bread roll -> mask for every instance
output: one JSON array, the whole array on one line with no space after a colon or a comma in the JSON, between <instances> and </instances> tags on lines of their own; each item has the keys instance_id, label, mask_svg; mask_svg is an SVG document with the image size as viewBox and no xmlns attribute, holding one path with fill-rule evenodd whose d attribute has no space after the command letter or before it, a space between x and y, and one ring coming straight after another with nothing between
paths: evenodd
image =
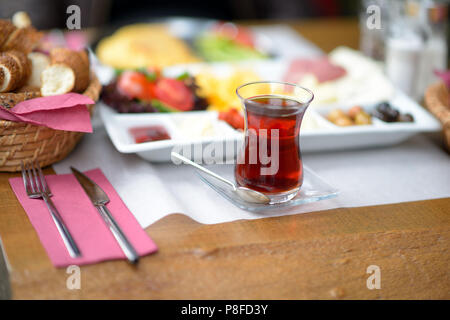
<instances>
[{"instance_id":1,"label":"bread roll","mask_svg":"<svg viewBox=\"0 0 450 320\"><path fill-rule=\"evenodd\" d=\"M15 90L15 93L36 93L40 94L40 87L28 85L25 85Z\"/></svg>"},{"instance_id":2,"label":"bread roll","mask_svg":"<svg viewBox=\"0 0 450 320\"><path fill-rule=\"evenodd\" d=\"M26 84L30 86L41 87L41 75L44 69L50 65L50 58L46 55L42 53L36 52L32 52L28 54L28 57L31 62L31 74Z\"/></svg>"},{"instance_id":3,"label":"bread roll","mask_svg":"<svg viewBox=\"0 0 450 320\"><path fill-rule=\"evenodd\" d=\"M3 69L0 68L0 86L2 86L5 78L5 75Z\"/></svg>"},{"instance_id":4,"label":"bread roll","mask_svg":"<svg viewBox=\"0 0 450 320\"><path fill-rule=\"evenodd\" d=\"M7 108L11 108L15 106L17 104L23 101L33 99L41 96L39 91L26 91L28 92L10 93L12 92L4 93L0 93L0 105L1 105Z\"/></svg>"},{"instance_id":5,"label":"bread roll","mask_svg":"<svg viewBox=\"0 0 450 320\"><path fill-rule=\"evenodd\" d=\"M3 52L0 56L0 69L3 76L0 83L0 92L8 92L13 90L21 85L22 79L22 73L19 64L16 59L12 56Z\"/></svg>"},{"instance_id":6,"label":"bread roll","mask_svg":"<svg viewBox=\"0 0 450 320\"><path fill-rule=\"evenodd\" d=\"M5 52L5 54L11 56L17 63L19 67L20 75L21 79L17 85L16 88L18 87L22 87L27 81L31 73L31 63L30 61L25 54L19 51L13 50L11 51Z\"/></svg>"},{"instance_id":7,"label":"bread roll","mask_svg":"<svg viewBox=\"0 0 450 320\"><path fill-rule=\"evenodd\" d=\"M16 29L16 28L13 24L13 23L8 20L0 20L0 48L2 48L3 44L7 41L10 36Z\"/></svg>"},{"instance_id":8,"label":"bread roll","mask_svg":"<svg viewBox=\"0 0 450 320\"><path fill-rule=\"evenodd\" d=\"M73 91L82 93L88 87L90 80L90 67L89 58L86 51L76 51L65 48L55 48L51 50L50 55L51 64L64 64L70 67L74 71L75 75L75 85Z\"/></svg>"},{"instance_id":9,"label":"bread roll","mask_svg":"<svg viewBox=\"0 0 450 320\"><path fill-rule=\"evenodd\" d=\"M41 85L41 96L47 96L63 94L70 92L74 88L75 80L75 75L73 71L69 66L62 64L56 64L48 66L42 73L41 78L42 87Z\"/></svg>"},{"instance_id":10,"label":"bread roll","mask_svg":"<svg viewBox=\"0 0 450 320\"><path fill-rule=\"evenodd\" d=\"M23 28L31 26L31 21L27 13L23 11L19 11L14 14L12 18L12 23L18 28Z\"/></svg>"},{"instance_id":11,"label":"bread roll","mask_svg":"<svg viewBox=\"0 0 450 320\"><path fill-rule=\"evenodd\" d=\"M13 50L17 50L26 53L26 54L32 51L36 48L43 34L39 32L34 28L30 26L30 27L21 28L17 28L12 32L4 43L1 49L2 51Z\"/></svg>"}]
</instances>

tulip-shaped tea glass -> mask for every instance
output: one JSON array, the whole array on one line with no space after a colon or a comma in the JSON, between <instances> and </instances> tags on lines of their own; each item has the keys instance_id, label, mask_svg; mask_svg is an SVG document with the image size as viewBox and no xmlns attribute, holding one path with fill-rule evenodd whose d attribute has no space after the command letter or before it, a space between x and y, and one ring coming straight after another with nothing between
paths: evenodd
<instances>
[{"instance_id":1,"label":"tulip-shaped tea glass","mask_svg":"<svg viewBox=\"0 0 450 320\"><path fill-rule=\"evenodd\" d=\"M303 182L303 170L299 140L300 127L305 111L313 99L314 95L310 90L293 84L280 82L267 82L263 81L245 84L237 88L236 93L243 103L245 111L245 139L237 158L235 169L235 178L238 185L262 192L270 198L271 203L280 203L292 199L298 192Z\"/></svg>"}]
</instances>

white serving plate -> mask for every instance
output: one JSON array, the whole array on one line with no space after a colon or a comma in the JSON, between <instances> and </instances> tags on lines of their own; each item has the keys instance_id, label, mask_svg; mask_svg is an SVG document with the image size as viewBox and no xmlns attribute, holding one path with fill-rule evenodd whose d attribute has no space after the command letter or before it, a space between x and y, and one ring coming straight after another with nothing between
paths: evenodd
<instances>
[{"instance_id":1,"label":"white serving plate","mask_svg":"<svg viewBox=\"0 0 450 320\"><path fill-rule=\"evenodd\" d=\"M232 143L234 150L241 139L242 134L232 128L223 121L219 121L217 112L207 111L202 111L182 113L163 113L141 114L119 114L101 102L99 104L100 114L105 126L107 132L112 142L118 151L124 153L136 153L143 158L149 161L156 162L165 162L170 161L170 152L175 148L192 147L192 153L194 156L196 147L202 150L208 145L212 143ZM187 138L176 124L197 116L209 118L213 123L214 128L220 130L220 134L210 137L201 137ZM151 125L163 125L167 130L172 139L151 142L139 143L135 143L133 138L129 132L130 128L141 126L149 126ZM228 160L235 157L232 155L228 155Z\"/></svg>"},{"instance_id":2,"label":"white serving plate","mask_svg":"<svg viewBox=\"0 0 450 320\"><path fill-rule=\"evenodd\" d=\"M178 152L182 148L189 148L193 160L201 158L205 161L217 161L233 159L242 141L243 135L218 119L218 112L208 111L203 111L180 113L120 114L100 102L100 114L110 138L117 150L123 153L136 153L144 159L154 162L170 162L170 152L175 148ZM441 130L440 123L420 106L401 92L397 92L394 98L389 101L393 107L404 113L409 113L413 115L415 121L411 123L386 123L373 117L373 125L339 127L326 120L324 115L337 105L316 107L308 110L310 116L319 124L320 128L306 128L301 130L301 152L311 152L387 146L399 143L420 132L435 132ZM173 139L144 143L135 143L128 130L133 127L156 124L164 125ZM183 121L192 121L192 125L196 126L197 117L204 117L209 118L217 134L207 137L189 137L180 130L179 124ZM212 143L225 150L227 143L234 152L227 152L225 158L222 154L214 155L204 154L195 150L203 150ZM339 107L345 110L353 105L340 105ZM362 106L369 111L373 106Z\"/></svg>"},{"instance_id":3,"label":"white serving plate","mask_svg":"<svg viewBox=\"0 0 450 320\"><path fill-rule=\"evenodd\" d=\"M398 90L394 97L388 101L391 105L402 113L410 113L414 118L414 122L409 123L405 122L401 122L387 123L372 116L373 125L364 125L344 127L339 127L326 120L327 125L320 129L301 132L301 150L305 152L316 151L353 149L372 147L379 147L393 145L400 143L421 132L439 132L441 129L441 124L432 115L410 98ZM341 105L320 106L313 109L322 119L325 119L326 114L336 107L346 110L355 105ZM367 111L371 111L375 106L375 104L361 105Z\"/></svg>"},{"instance_id":4,"label":"white serving plate","mask_svg":"<svg viewBox=\"0 0 450 320\"><path fill-rule=\"evenodd\" d=\"M170 152L175 148L191 148L192 159L207 161L214 156L202 155L198 151L212 143L233 146L235 154L242 141L243 135L218 119L217 112L205 111L170 113L120 114L100 102L100 114L110 138L117 150L123 153L136 153L147 161L162 162L170 161ZM311 152L387 146L399 143L421 132L436 132L441 130L441 124L420 105L398 90L393 89L394 93L388 101L395 108L404 113L409 113L413 115L415 121L411 123L386 123L373 117L373 125L339 127L326 120L325 115L333 109L338 108L345 110L354 106L356 101L368 112L374 107L375 102L370 94L361 99L353 96L353 101L346 103L339 102L327 105L312 104L307 111L307 116L318 124L321 128L312 128L304 123L300 131L302 152ZM238 63L203 63L174 66L163 70L166 76L175 77L186 71L194 76L205 69L218 77L225 77L237 69L251 70L257 74L260 79L278 81L283 79L289 65L289 59L275 59L267 61L250 61ZM163 124L173 139L136 144L127 130L133 127L154 124ZM219 133L208 137L189 137L179 129L179 121L192 121L192 127L198 126L194 119L200 116L210 119L214 128ZM215 157L215 162L219 161L221 157L227 161L236 155L227 151L226 158L220 154Z\"/></svg>"}]
</instances>

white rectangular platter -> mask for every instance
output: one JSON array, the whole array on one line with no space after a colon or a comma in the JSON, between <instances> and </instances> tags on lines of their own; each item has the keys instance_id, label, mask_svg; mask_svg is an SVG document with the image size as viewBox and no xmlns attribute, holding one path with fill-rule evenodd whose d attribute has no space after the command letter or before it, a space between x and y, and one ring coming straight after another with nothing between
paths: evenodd
<instances>
[{"instance_id":1,"label":"white rectangular platter","mask_svg":"<svg viewBox=\"0 0 450 320\"><path fill-rule=\"evenodd\" d=\"M235 152L242 141L243 134L235 130L226 123L218 119L218 112L204 111L178 113L120 114L100 102L100 114L110 139L118 151L124 153L136 153L144 159L154 162L163 162L170 161L170 152L175 148L189 147L192 151L193 159L203 155L203 161L208 160L208 155L196 153L195 150L205 150L206 146L214 143L218 145L222 144L222 148L232 148ZM325 114L337 105L329 106L311 107L307 112L305 126L301 128L300 141L302 152L311 152L388 146L399 143L420 132L435 132L441 129L439 122L419 105L399 91L389 102L392 106L404 113L410 113L414 118L414 122L408 123L386 123L372 116L373 124L347 127L338 127L326 119ZM150 125L163 125L173 139L141 143L135 143L129 131L130 128ZM236 154L228 151L225 159L233 158ZM353 105L338 105L341 109L346 110L353 106ZM362 105L368 112L374 106L368 105ZM203 132L203 136L199 133Z\"/></svg>"}]
</instances>

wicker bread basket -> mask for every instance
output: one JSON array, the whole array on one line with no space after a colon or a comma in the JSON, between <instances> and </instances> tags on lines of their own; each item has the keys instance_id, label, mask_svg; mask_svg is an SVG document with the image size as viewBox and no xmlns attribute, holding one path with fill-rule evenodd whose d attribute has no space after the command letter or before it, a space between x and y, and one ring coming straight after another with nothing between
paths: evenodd
<instances>
[{"instance_id":1,"label":"wicker bread basket","mask_svg":"<svg viewBox=\"0 0 450 320\"><path fill-rule=\"evenodd\" d=\"M446 86L443 82L438 82L428 87L425 93L424 101L427 108L434 116L436 116L441 123L443 128L443 134L445 143L448 151L450 151L450 98L449 91Z\"/></svg>"},{"instance_id":2,"label":"wicker bread basket","mask_svg":"<svg viewBox=\"0 0 450 320\"><path fill-rule=\"evenodd\" d=\"M15 172L20 170L21 162L27 160L35 160L43 167L52 164L65 158L73 149L84 133L80 132L74 132L58 130L40 126L25 123L0 120L0 171ZM101 85L96 76L92 74L89 86L83 94L97 102L101 89ZM88 108L91 114L93 114L94 105L89 105Z\"/></svg>"}]
</instances>

